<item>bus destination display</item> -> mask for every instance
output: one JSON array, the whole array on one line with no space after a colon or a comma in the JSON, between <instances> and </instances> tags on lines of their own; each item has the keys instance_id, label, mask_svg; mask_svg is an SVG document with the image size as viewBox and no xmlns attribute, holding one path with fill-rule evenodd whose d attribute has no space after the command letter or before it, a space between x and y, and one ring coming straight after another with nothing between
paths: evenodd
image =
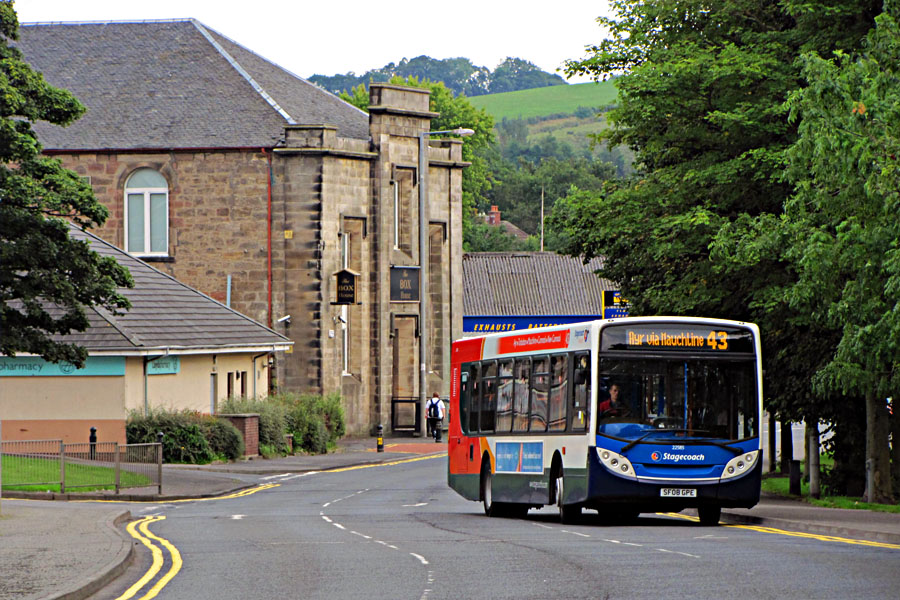
<instances>
[{"instance_id":1,"label":"bus destination display","mask_svg":"<svg viewBox=\"0 0 900 600\"><path fill-rule=\"evenodd\" d=\"M749 330L723 327L710 327L684 324L660 325L643 325L638 324L627 326L609 326L602 331L601 349L605 351L682 351L720 353L752 353L754 349L753 337Z\"/></svg>"}]
</instances>

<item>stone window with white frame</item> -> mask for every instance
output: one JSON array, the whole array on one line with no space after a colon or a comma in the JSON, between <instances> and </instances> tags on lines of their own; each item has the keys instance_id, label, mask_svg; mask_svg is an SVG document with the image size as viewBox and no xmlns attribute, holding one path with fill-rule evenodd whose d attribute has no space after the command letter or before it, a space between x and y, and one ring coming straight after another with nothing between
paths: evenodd
<instances>
[{"instance_id":1,"label":"stone window with white frame","mask_svg":"<svg viewBox=\"0 0 900 600\"><path fill-rule=\"evenodd\" d=\"M130 175L125 186L125 248L128 253L143 256L168 256L168 181L157 171L150 168L139 168Z\"/></svg>"}]
</instances>

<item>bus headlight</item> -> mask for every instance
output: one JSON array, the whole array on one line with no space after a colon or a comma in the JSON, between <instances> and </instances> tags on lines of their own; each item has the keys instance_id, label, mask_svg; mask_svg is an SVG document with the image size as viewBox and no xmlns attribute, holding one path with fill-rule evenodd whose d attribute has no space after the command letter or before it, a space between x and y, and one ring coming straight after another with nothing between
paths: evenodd
<instances>
[{"instance_id":1,"label":"bus headlight","mask_svg":"<svg viewBox=\"0 0 900 600\"><path fill-rule=\"evenodd\" d=\"M597 448L597 454L600 461L609 471L618 476L630 479L637 479L633 466L627 458L614 452L604 449Z\"/></svg>"},{"instance_id":2,"label":"bus headlight","mask_svg":"<svg viewBox=\"0 0 900 600\"><path fill-rule=\"evenodd\" d=\"M721 480L734 478L742 476L752 471L759 457L759 450L748 452L733 458L726 464L721 476Z\"/></svg>"}]
</instances>

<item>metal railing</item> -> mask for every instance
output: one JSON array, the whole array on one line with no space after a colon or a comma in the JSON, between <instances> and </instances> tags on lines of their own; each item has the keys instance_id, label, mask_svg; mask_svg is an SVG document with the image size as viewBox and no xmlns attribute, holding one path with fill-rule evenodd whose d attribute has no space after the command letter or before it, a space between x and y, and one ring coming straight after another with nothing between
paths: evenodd
<instances>
[{"instance_id":1,"label":"metal railing","mask_svg":"<svg viewBox=\"0 0 900 600\"><path fill-rule=\"evenodd\" d=\"M18 489L27 488L26 491L54 491L57 485L60 493L75 489L113 489L117 495L121 489L156 486L162 494L162 445L158 443L120 445L116 442L95 442L66 444L59 440L35 440L31 441L0 441L0 459L2 463L2 489Z\"/></svg>"}]
</instances>

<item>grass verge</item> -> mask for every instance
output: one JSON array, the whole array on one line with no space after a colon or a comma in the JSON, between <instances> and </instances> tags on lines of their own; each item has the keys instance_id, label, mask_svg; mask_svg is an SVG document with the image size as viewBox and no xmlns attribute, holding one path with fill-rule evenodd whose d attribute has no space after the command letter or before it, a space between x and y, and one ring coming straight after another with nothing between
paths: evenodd
<instances>
[{"instance_id":1,"label":"grass verge","mask_svg":"<svg viewBox=\"0 0 900 600\"><path fill-rule=\"evenodd\" d=\"M900 505L889 505L863 502L861 498L842 496L823 496L818 499L809 497L809 486L807 482L801 480L801 496L794 495L789 493L790 481L789 477L777 475L765 476L762 482L762 491L780 496L801 500L819 507L869 510L881 512L900 513Z\"/></svg>"},{"instance_id":2,"label":"grass verge","mask_svg":"<svg viewBox=\"0 0 900 600\"><path fill-rule=\"evenodd\" d=\"M3 489L8 491L43 492L60 492L60 460L31 458L26 461L13 457L2 456ZM68 463L66 471L66 491L79 492L115 489L115 470L111 468L73 463ZM141 487L152 485L151 479L143 475L122 469L120 473L120 488L133 487ZM54 481L58 483L39 483Z\"/></svg>"}]
</instances>

